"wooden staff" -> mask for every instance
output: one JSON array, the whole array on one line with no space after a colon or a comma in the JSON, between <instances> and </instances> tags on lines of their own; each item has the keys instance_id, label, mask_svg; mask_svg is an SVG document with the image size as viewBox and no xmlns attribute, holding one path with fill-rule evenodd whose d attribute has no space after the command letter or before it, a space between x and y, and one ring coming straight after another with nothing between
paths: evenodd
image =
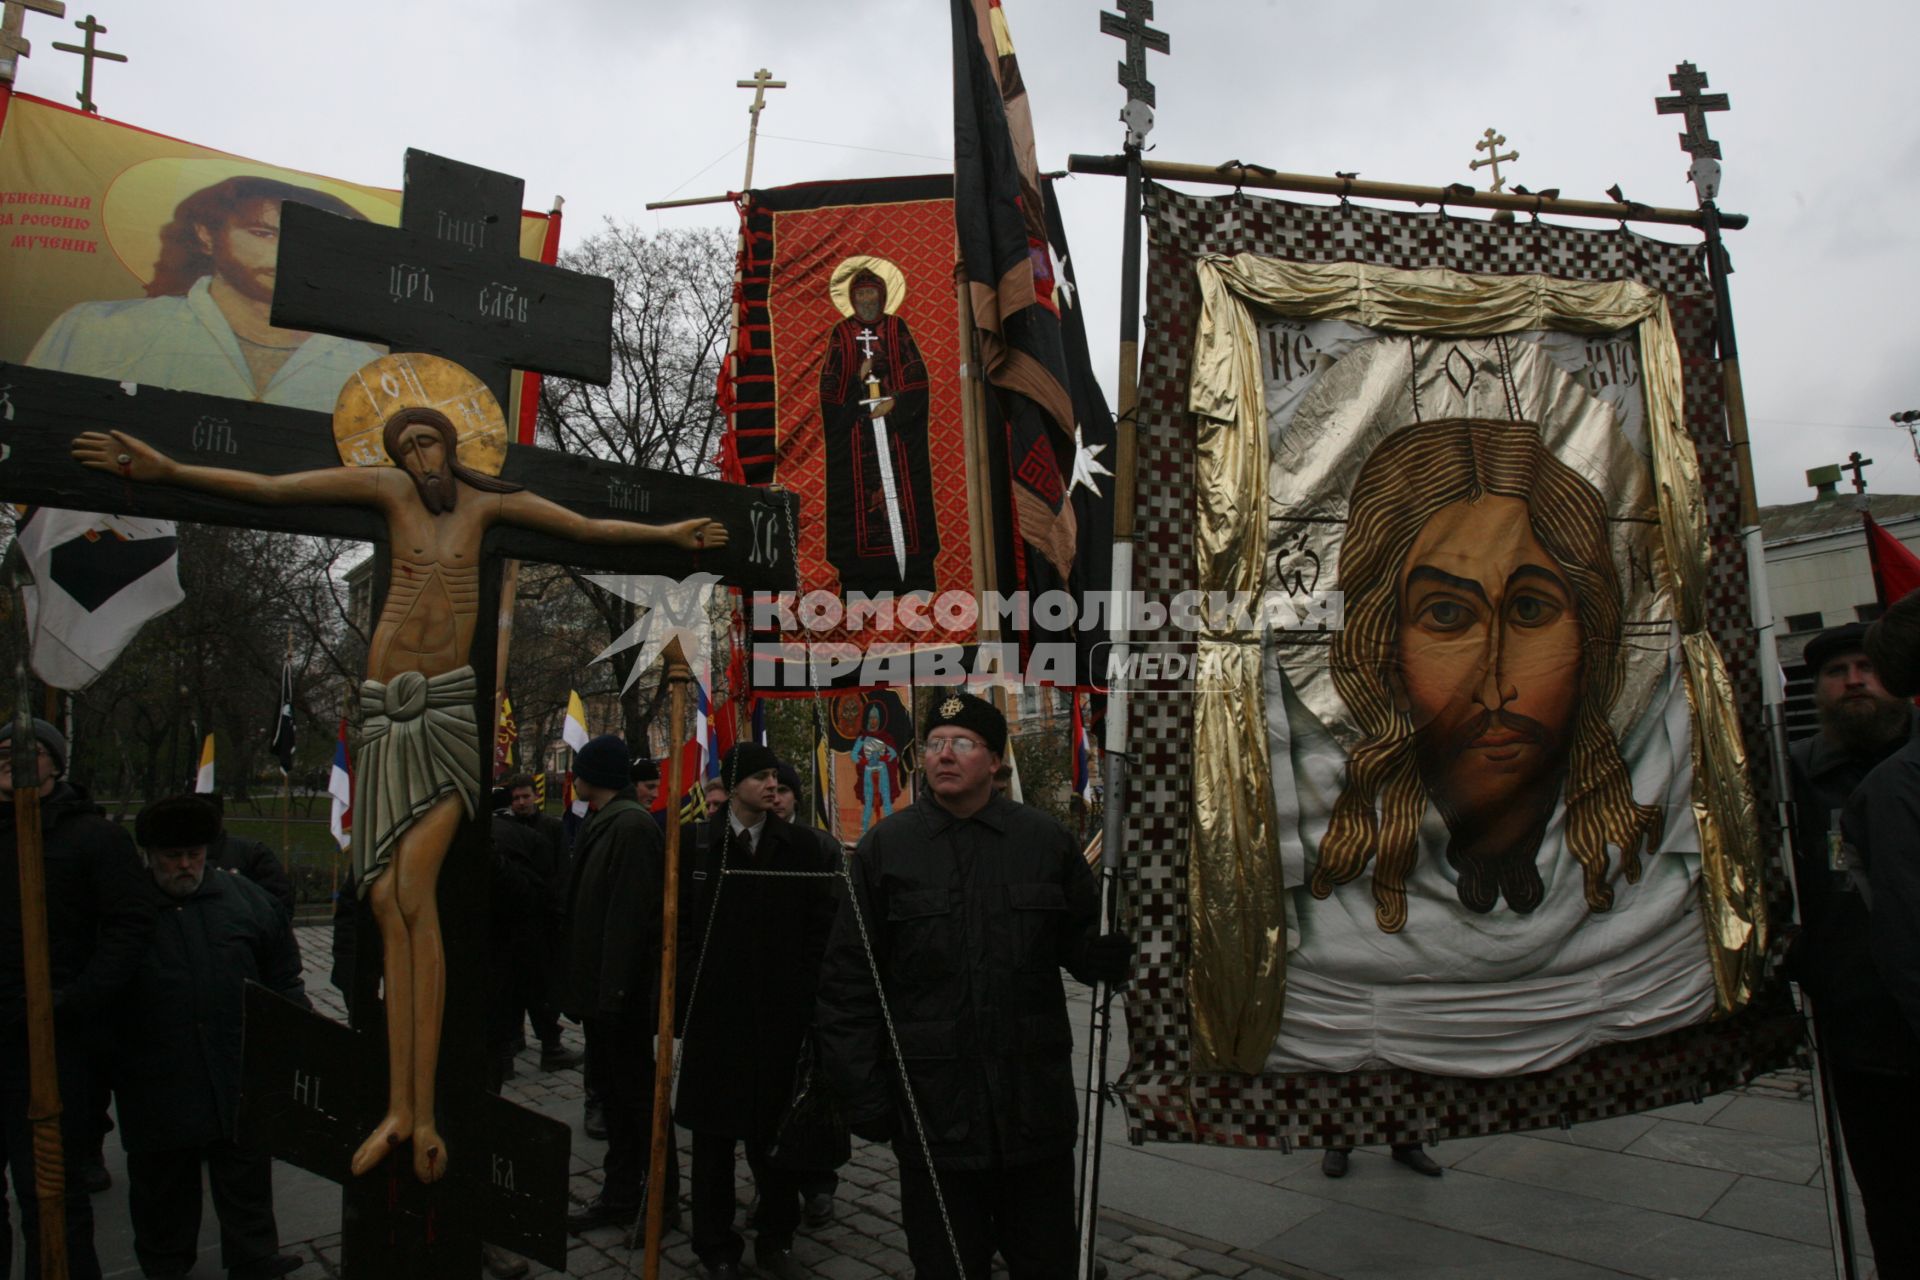
<instances>
[{"instance_id":1,"label":"wooden staff","mask_svg":"<svg viewBox=\"0 0 1920 1280\"><path fill-rule=\"evenodd\" d=\"M677 949L680 828L677 812L684 780L683 740L686 734L688 688L692 678L688 663L677 637L666 648L669 712L668 814L663 885L661 963L650 1156L647 1184L643 1280L658 1280L664 1213L663 1195L670 1136L674 1051L674 1027Z\"/></svg>"},{"instance_id":2,"label":"wooden staff","mask_svg":"<svg viewBox=\"0 0 1920 1280\"><path fill-rule=\"evenodd\" d=\"M31 1127L35 1177L33 1192L38 1201L40 1274L46 1280L66 1280L64 1157L60 1124L62 1109L56 1062L40 808L38 746L31 715L32 691L26 660L28 645L24 629L23 574L16 568L13 604L21 621L16 662L16 716L12 744L12 768L29 1066L28 1118Z\"/></svg>"}]
</instances>

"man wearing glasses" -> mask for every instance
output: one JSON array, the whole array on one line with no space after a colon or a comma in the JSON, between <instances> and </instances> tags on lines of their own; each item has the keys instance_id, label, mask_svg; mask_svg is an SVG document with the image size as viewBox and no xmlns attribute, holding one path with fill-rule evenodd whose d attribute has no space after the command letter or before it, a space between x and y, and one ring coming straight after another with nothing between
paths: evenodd
<instances>
[{"instance_id":1,"label":"man wearing glasses","mask_svg":"<svg viewBox=\"0 0 1920 1280\"><path fill-rule=\"evenodd\" d=\"M1062 966L1084 983L1124 981L1132 950L1123 934L1096 936L1097 886L1070 833L1051 816L994 793L993 778L1006 753L1007 721L990 703L966 693L938 694L923 731L926 785L915 803L874 825L852 855L851 897L842 902L822 970L815 1026L822 1069L840 1097L853 1132L872 1141L892 1140L901 1168L900 1203L914 1270L919 1277L986 1277L995 1251L1005 1259L1011 1280L1071 1275L1076 1258L1072 1167L1077 1111Z\"/></svg>"}]
</instances>

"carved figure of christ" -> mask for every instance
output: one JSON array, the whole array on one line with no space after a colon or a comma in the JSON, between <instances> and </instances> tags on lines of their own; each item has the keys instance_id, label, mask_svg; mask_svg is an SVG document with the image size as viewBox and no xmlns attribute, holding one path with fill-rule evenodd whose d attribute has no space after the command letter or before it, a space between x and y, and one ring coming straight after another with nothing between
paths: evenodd
<instances>
[{"instance_id":1,"label":"carved figure of christ","mask_svg":"<svg viewBox=\"0 0 1920 1280\"><path fill-rule=\"evenodd\" d=\"M477 626L482 537L495 524L517 525L583 543L602 545L664 544L689 549L719 549L728 541L725 526L703 517L660 526L582 516L525 489L467 469L457 459L454 425L434 409L406 408L389 418L384 436L393 465L336 467L281 475L182 464L124 432L82 434L73 442L72 455L84 465L140 483L172 486L263 505L326 504L372 507L386 519L391 553L390 588L371 642L362 705L373 690L425 687L431 716L433 681L464 670ZM391 843L388 862L376 862L359 887L369 897L383 944L389 1075L388 1112L357 1150L351 1168L363 1175L400 1145L412 1141L414 1174L425 1183L444 1177L449 1156L435 1121L435 1084L445 993L444 959L437 902L438 873L471 800L445 778L435 778Z\"/></svg>"}]
</instances>

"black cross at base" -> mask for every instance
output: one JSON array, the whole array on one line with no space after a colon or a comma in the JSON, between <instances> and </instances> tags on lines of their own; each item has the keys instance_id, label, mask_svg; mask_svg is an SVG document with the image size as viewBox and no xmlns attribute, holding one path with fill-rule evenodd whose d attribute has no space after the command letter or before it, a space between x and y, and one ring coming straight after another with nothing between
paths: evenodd
<instances>
[{"instance_id":1,"label":"black cross at base","mask_svg":"<svg viewBox=\"0 0 1920 1280\"><path fill-rule=\"evenodd\" d=\"M518 203L499 198L513 180L412 152L402 230L382 229L288 203L283 224L282 265L273 314L283 323L392 341L397 351L428 345L457 361L469 336L501 375L513 368L603 380L611 337L609 282L577 283L551 267L527 274L489 260L468 228L518 228ZM485 1038L492 859L485 805L456 837L437 880L447 978L438 1079L439 1122L448 1150L447 1177L430 1185L415 1181L406 1147L364 1177L344 1177L343 1269L352 1276L468 1280L478 1273L483 1237L560 1268L565 1264L566 1128L487 1094ZM71 443L82 432L124 430L182 462L276 475L340 465L329 414L0 364L0 500L354 539L376 542L376 589L386 592L385 522L362 507L259 505L182 489L134 483L73 461ZM591 545L522 528L494 526L482 542L478 618L497 617L503 557L555 562L582 569L682 577L699 568L745 589L790 590L792 496L509 444L501 476L586 517L666 523L702 515L727 525L730 543L716 553ZM375 998L378 966L365 964L355 974L354 1032L256 995L248 1004L244 1113L272 1153L330 1178L343 1176L339 1151L356 1146L382 1117L386 1088L384 1021ZM421 266L434 283L432 312L423 294L390 304L399 327L388 333L361 317L350 330L323 318L345 307L332 287L359 298L364 276L404 262ZM496 651L492 629L481 626L468 658L475 672L479 759L490 760ZM474 325L472 284L483 279L528 289L543 282L523 315ZM363 904L357 953L372 956L377 936ZM446 234L437 244L423 241L418 204ZM325 267L335 242L350 250L350 270Z\"/></svg>"}]
</instances>

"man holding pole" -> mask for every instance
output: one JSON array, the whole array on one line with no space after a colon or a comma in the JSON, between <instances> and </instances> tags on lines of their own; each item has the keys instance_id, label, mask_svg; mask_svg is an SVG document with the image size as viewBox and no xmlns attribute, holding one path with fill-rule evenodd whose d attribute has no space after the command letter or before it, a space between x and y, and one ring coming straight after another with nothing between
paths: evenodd
<instances>
[{"instance_id":1,"label":"man holding pole","mask_svg":"<svg viewBox=\"0 0 1920 1280\"><path fill-rule=\"evenodd\" d=\"M656 1027L665 853L661 829L634 796L629 753L622 739L606 734L583 745L574 759L575 785L592 810L576 841L568 903L566 1012L585 1026L590 1084L601 1100L608 1141L601 1195L568 1217L569 1230L582 1232L604 1225L632 1225L640 1211L651 1144L655 1065L653 1039ZM666 1221L677 1218L678 1172L670 1137L666 1173Z\"/></svg>"},{"instance_id":2,"label":"man holding pole","mask_svg":"<svg viewBox=\"0 0 1920 1280\"><path fill-rule=\"evenodd\" d=\"M991 703L968 694L942 692L924 728L925 788L915 804L878 823L859 843L823 967L815 1022L822 1071L844 1103L852 1132L873 1141L892 1139L900 1162L900 1202L912 1260L920 1280L951 1277L984 1280L997 1249L1013 1280L1054 1280L1074 1273L1076 1254L1073 1157L1077 1105L1062 966L1083 982L1120 982L1128 973L1133 945L1123 934L1095 935L1098 890L1071 834L1049 815L995 794L992 779L1006 752L1007 721Z\"/></svg>"},{"instance_id":3,"label":"man holding pole","mask_svg":"<svg viewBox=\"0 0 1920 1280\"><path fill-rule=\"evenodd\" d=\"M0 725L0 1123L4 1124L7 1162L25 1233L29 1276L37 1275L41 1251L29 1085L32 1017L27 1005L22 911L38 914L43 904L21 902L22 842L38 839L43 863L47 961L50 965L61 1114L61 1146L68 1152L89 1152L96 1142L90 1095L88 1034L105 1025L104 1010L134 977L153 937L154 917L130 837L108 821L81 791L62 780L68 756L65 738L47 721L33 720L39 811L38 830L17 831L13 742L16 720ZM74 1280L97 1280L101 1272L92 1241L92 1212L84 1184L70 1178L65 1185L64 1209L68 1275ZM0 1221L0 1258L12 1257L12 1231Z\"/></svg>"}]
</instances>

